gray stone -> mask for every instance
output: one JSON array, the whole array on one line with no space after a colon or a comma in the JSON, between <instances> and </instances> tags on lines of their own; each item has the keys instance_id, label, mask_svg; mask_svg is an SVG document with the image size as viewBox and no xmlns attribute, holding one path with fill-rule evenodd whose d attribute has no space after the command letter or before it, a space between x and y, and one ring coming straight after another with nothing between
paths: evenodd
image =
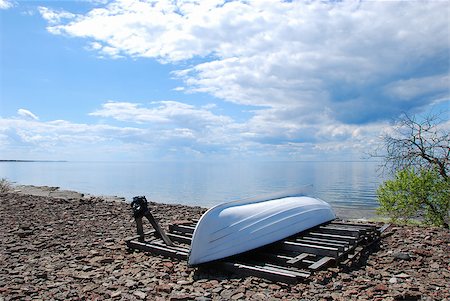
<instances>
[{"instance_id":1,"label":"gray stone","mask_svg":"<svg viewBox=\"0 0 450 301\"><path fill-rule=\"evenodd\" d=\"M145 299L147 296L147 294L141 291L137 290L138 291L134 291L133 294L135 296L141 299Z\"/></svg>"},{"instance_id":2,"label":"gray stone","mask_svg":"<svg viewBox=\"0 0 450 301\"><path fill-rule=\"evenodd\" d=\"M398 253L394 253L393 255L395 259L400 260L404 260L408 261L411 260L411 256L407 253L404 253L400 252Z\"/></svg>"},{"instance_id":3,"label":"gray stone","mask_svg":"<svg viewBox=\"0 0 450 301\"><path fill-rule=\"evenodd\" d=\"M393 277L389 279L389 283L394 284L398 282L396 281L398 281L396 277Z\"/></svg>"},{"instance_id":4,"label":"gray stone","mask_svg":"<svg viewBox=\"0 0 450 301\"><path fill-rule=\"evenodd\" d=\"M408 278L411 276L405 273L401 273L396 275L395 276L395 277L400 278Z\"/></svg>"}]
</instances>

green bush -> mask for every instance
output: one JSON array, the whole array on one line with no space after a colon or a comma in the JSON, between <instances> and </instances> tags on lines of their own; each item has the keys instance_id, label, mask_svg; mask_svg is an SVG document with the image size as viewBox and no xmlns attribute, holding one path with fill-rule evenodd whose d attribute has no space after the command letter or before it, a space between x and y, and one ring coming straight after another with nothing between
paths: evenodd
<instances>
[{"instance_id":1,"label":"green bush","mask_svg":"<svg viewBox=\"0 0 450 301\"><path fill-rule=\"evenodd\" d=\"M397 171L394 179L385 182L377 189L378 198L380 205L378 213L389 217L395 221L407 221L411 219L422 219L427 224L448 227L449 223L450 197L450 181L441 177L437 171L421 169L416 171L412 168Z\"/></svg>"}]
</instances>

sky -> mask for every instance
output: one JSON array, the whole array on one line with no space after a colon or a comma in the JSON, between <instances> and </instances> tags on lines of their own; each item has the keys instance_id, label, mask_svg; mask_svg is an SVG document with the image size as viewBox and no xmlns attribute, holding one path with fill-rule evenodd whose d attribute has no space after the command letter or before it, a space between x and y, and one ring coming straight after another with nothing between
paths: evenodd
<instances>
[{"instance_id":1,"label":"sky","mask_svg":"<svg viewBox=\"0 0 450 301\"><path fill-rule=\"evenodd\" d=\"M380 144L380 137L401 114L421 115L444 111L444 119L449 125L450 87L450 6L448 1L291 1L269 0L226 1L210 0L160 1L115 0L31 1L0 0L0 159L93 161L278 160L360 160Z\"/></svg>"}]
</instances>

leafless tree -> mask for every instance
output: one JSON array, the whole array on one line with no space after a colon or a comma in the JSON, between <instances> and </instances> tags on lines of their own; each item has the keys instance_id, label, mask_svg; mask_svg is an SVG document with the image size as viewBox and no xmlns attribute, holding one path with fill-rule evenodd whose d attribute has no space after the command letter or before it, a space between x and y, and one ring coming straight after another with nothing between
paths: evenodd
<instances>
[{"instance_id":1,"label":"leafless tree","mask_svg":"<svg viewBox=\"0 0 450 301\"><path fill-rule=\"evenodd\" d=\"M450 125L448 117L448 112L437 115L430 115L424 118L411 117L405 113L394 126L393 131L386 134L382 137L383 142L381 148L384 152L377 152L373 157L382 158L384 163L383 167L393 172L406 168L413 167L424 168L428 169L435 168L444 179L448 180L449 171L450 143L449 129Z\"/></svg>"}]
</instances>

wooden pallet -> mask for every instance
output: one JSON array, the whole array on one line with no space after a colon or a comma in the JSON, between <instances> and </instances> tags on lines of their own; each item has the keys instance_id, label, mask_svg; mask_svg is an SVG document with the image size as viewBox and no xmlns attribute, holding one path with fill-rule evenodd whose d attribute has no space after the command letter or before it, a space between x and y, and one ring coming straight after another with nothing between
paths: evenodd
<instances>
[{"instance_id":1,"label":"wooden pallet","mask_svg":"<svg viewBox=\"0 0 450 301\"><path fill-rule=\"evenodd\" d=\"M353 224L340 221L332 221L302 232L277 242L251 251L208 264L211 266L242 274L264 278L275 281L290 283L294 283L308 278L317 270L343 263L347 264L355 258L366 248L380 239L380 233L385 229L366 224ZM174 242L174 246L168 246L162 239L158 238L156 231L145 232L146 240L139 240L139 236L132 237L126 240L128 248L146 251L156 254L183 260L187 260L193 232L195 228L195 223L174 224L169 226L168 237Z\"/></svg>"}]
</instances>

